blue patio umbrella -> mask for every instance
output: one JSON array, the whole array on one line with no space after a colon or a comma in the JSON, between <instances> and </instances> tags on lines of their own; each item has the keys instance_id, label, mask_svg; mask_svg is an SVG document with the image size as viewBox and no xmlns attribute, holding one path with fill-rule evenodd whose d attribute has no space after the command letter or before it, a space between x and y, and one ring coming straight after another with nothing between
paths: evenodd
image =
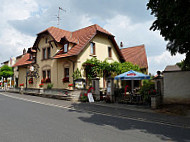
<instances>
[{"instance_id":1,"label":"blue patio umbrella","mask_svg":"<svg viewBox=\"0 0 190 142\"><path fill-rule=\"evenodd\" d=\"M123 73L119 75L114 78L116 80L139 80L150 79L150 76L148 75L146 75L142 73L131 70L130 71Z\"/></svg>"},{"instance_id":2,"label":"blue patio umbrella","mask_svg":"<svg viewBox=\"0 0 190 142\"><path fill-rule=\"evenodd\" d=\"M132 80L131 85L132 83L131 87L132 85L132 91L134 87L134 80L139 80L150 79L150 76L142 73L131 70L130 71L123 73L119 75L114 78L116 80Z\"/></svg>"}]
</instances>

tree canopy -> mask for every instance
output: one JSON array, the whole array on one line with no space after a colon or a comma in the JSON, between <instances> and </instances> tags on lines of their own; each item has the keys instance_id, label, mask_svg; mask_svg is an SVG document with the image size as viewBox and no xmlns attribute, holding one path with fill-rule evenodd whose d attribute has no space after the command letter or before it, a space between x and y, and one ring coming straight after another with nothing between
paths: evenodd
<instances>
[{"instance_id":1,"label":"tree canopy","mask_svg":"<svg viewBox=\"0 0 190 142\"><path fill-rule=\"evenodd\" d=\"M172 55L176 55L176 53L185 54L186 54L186 59L185 57L184 64L183 68L184 70L188 69L184 67L190 67L190 16L190 0L150 0L147 4L147 9L151 9L151 15L153 15L157 18L149 29L154 31L159 29L160 33L168 43L166 49L170 51Z\"/></svg>"},{"instance_id":2,"label":"tree canopy","mask_svg":"<svg viewBox=\"0 0 190 142\"><path fill-rule=\"evenodd\" d=\"M8 77L12 77L13 75L13 68L6 65L3 65L0 69L0 77L6 78L7 80Z\"/></svg>"}]
</instances>

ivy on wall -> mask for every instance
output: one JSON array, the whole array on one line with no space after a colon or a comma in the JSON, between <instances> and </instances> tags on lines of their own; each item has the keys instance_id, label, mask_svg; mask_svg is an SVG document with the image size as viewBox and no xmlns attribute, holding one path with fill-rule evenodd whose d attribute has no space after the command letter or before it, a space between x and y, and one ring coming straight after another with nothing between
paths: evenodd
<instances>
[{"instance_id":1,"label":"ivy on wall","mask_svg":"<svg viewBox=\"0 0 190 142\"><path fill-rule=\"evenodd\" d=\"M114 61L116 62L109 63L107 60L107 59L103 61L98 60L98 59L94 57L90 59L88 59L83 63L83 67L86 72L86 74L87 78L91 80L93 78L98 77L102 77L115 76L122 73L126 72L130 70L140 71L140 67L137 65L133 65L133 64L129 62L125 62L121 63Z\"/></svg>"}]
</instances>

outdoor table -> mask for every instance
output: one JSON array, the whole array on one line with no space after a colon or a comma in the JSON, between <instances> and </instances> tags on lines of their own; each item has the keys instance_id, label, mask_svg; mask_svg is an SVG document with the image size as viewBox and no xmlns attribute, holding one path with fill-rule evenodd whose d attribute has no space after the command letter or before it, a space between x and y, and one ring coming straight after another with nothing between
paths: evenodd
<instances>
[{"instance_id":1,"label":"outdoor table","mask_svg":"<svg viewBox=\"0 0 190 142\"><path fill-rule=\"evenodd\" d=\"M142 102L143 98L142 99L142 95L137 93L138 94L132 94L132 102L138 104L141 102Z\"/></svg>"}]
</instances>

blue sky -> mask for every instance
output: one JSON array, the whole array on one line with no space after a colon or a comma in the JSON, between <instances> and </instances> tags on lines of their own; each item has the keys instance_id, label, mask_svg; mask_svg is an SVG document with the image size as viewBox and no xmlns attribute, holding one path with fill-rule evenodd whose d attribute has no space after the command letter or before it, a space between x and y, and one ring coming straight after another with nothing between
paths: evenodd
<instances>
[{"instance_id":1,"label":"blue sky","mask_svg":"<svg viewBox=\"0 0 190 142\"><path fill-rule=\"evenodd\" d=\"M104 28L110 32L114 35L118 44L122 41L124 43L124 47L129 47L143 44L145 45L148 58L149 68L149 73L155 74L157 70L163 70L166 65L171 65L182 60L186 56L178 54L175 56L171 56L169 52L165 50L167 42L160 35L158 31L156 32L150 31L149 29L152 23L155 19L146 8L147 0L142 1L136 0L130 1L132 0L95 0L97 1L91 0L42 0L1 0L0 27L0 62L7 60L12 56L16 56L22 54L23 48L27 48L32 46L36 38L36 34L45 29L51 26L57 26L57 21L56 16L58 12L58 7L61 7L67 11L59 13L61 19L59 27L69 31L73 31L93 24L97 24Z\"/></svg>"}]
</instances>

